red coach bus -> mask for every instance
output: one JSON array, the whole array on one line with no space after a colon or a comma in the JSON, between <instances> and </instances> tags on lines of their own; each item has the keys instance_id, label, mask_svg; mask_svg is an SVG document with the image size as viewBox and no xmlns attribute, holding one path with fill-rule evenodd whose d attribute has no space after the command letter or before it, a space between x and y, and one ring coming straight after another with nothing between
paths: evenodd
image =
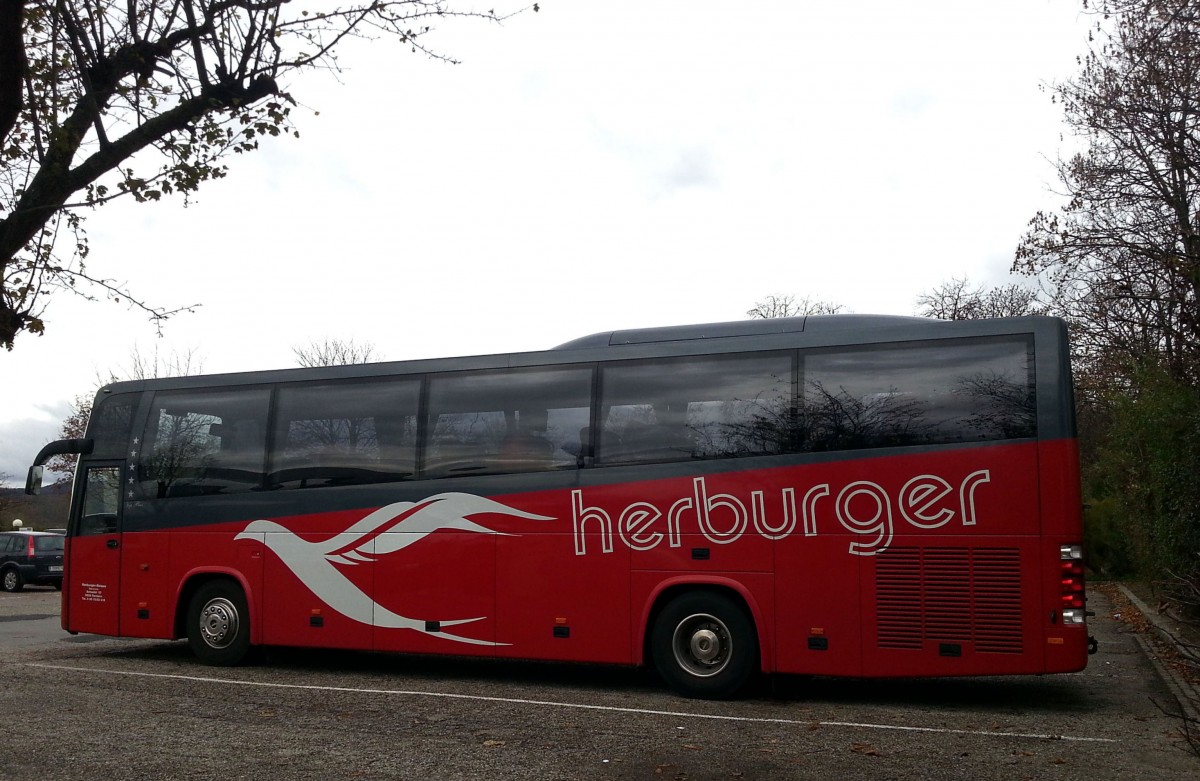
<instances>
[{"instance_id":1,"label":"red coach bus","mask_svg":"<svg viewBox=\"0 0 1200 781\"><path fill-rule=\"evenodd\" d=\"M595 334L544 352L120 382L99 391L85 438L49 444L34 464L62 451L80 453L68 531L62 617L65 630L128 637L186 639L197 656L209 664L237 664L253 646L296 646L654 666L673 688L687 696L731 697L757 672L870 677L1050 673L1082 670L1089 650L1083 589L1081 508L1071 383L1064 323L1037 317L955 322L836 314ZM34 466L29 491L40 485L40 466Z\"/></svg>"}]
</instances>

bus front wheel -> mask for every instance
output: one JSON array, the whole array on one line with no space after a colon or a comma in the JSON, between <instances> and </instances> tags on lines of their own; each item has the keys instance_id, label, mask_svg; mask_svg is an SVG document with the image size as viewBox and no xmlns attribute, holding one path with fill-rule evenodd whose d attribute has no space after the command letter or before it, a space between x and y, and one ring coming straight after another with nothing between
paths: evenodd
<instances>
[{"instance_id":1,"label":"bus front wheel","mask_svg":"<svg viewBox=\"0 0 1200 781\"><path fill-rule=\"evenodd\" d=\"M687 697L717 699L732 697L741 691L758 668L758 641L753 622L740 604L725 594L697 590L678 596L664 607L654 624L651 641L653 659L657 670L671 688Z\"/></svg>"},{"instance_id":2,"label":"bus front wheel","mask_svg":"<svg viewBox=\"0 0 1200 781\"><path fill-rule=\"evenodd\" d=\"M245 594L239 586L229 581L212 581L200 587L190 600L187 617L187 638L192 651L202 663L217 666L230 666L238 664L245 658L250 646L249 618Z\"/></svg>"}]
</instances>

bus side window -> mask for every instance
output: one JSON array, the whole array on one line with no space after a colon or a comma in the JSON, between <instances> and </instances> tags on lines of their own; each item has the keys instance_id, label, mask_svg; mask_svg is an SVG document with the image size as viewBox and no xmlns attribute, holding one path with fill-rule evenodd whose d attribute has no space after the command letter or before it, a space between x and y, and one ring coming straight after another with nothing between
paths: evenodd
<instances>
[{"instance_id":1,"label":"bus side window","mask_svg":"<svg viewBox=\"0 0 1200 781\"><path fill-rule=\"evenodd\" d=\"M116 533L119 529L120 483L120 468L115 467L88 467L86 474L81 516L77 533L81 535L92 535Z\"/></svg>"},{"instance_id":2,"label":"bus side window","mask_svg":"<svg viewBox=\"0 0 1200 781\"><path fill-rule=\"evenodd\" d=\"M578 433L589 421L592 369L588 367L491 370L431 376L429 386L429 418L423 477L436 477L540 471L580 467Z\"/></svg>"},{"instance_id":3,"label":"bus side window","mask_svg":"<svg viewBox=\"0 0 1200 781\"><path fill-rule=\"evenodd\" d=\"M1032 350L1027 337L991 337L938 342L860 347L812 351L804 355L804 416L808 425L809 447L814 450L842 450L1009 439L1036 436L1036 409L1032 370Z\"/></svg>"},{"instance_id":4,"label":"bus side window","mask_svg":"<svg viewBox=\"0 0 1200 781\"><path fill-rule=\"evenodd\" d=\"M691 357L609 364L601 368L602 427L597 461L602 464L665 462L701 458L740 457L792 452L797 440L793 412L793 355L789 352L770 352L757 354Z\"/></svg>"},{"instance_id":5,"label":"bus side window","mask_svg":"<svg viewBox=\"0 0 1200 781\"><path fill-rule=\"evenodd\" d=\"M275 488L302 488L373 483L411 479L416 469L416 415L421 383L419 377L394 380L350 381L284 386L279 389L272 463L268 484Z\"/></svg>"},{"instance_id":6,"label":"bus side window","mask_svg":"<svg viewBox=\"0 0 1200 781\"><path fill-rule=\"evenodd\" d=\"M265 432L270 391L262 387L208 391L164 391L156 394L144 438L146 449L138 467L143 496L163 498L237 492L261 487L265 460Z\"/></svg>"}]
</instances>

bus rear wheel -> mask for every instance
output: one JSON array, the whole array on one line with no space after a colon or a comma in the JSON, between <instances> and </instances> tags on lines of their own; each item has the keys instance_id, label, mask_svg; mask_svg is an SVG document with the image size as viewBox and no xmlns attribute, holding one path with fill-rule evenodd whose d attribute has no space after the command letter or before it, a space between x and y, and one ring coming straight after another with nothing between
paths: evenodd
<instances>
[{"instance_id":1,"label":"bus rear wheel","mask_svg":"<svg viewBox=\"0 0 1200 781\"><path fill-rule=\"evenodd\" d=\"M229 581L212 581L200 587L190 600L187 616L187 636L190 648L197 658L205 664L217 666L230 666L238 664L247 656L250 646L249 616L245 594L239 586Z\"/></svg>"},{"instance_id":2,"label":"bus rear wheel","mask_svg":"<svg viewBox=\"0 0 1200 781\"><path fill-rule=\"evenodd\" d=\"M654 625L651 638L653 660L657 670L671 688L686 697L716 699L730 698L741 692L758 668L758 641L753 622L739 603L725 594L697 590L676 597L663 608Z\"/></svg>"}]
</instances>

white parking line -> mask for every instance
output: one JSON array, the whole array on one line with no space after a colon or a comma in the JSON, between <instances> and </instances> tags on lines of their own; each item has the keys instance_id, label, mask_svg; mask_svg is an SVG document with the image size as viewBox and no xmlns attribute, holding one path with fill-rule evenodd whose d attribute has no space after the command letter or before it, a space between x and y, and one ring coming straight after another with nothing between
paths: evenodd
<instances>
[{"instance_id":1,"label":"white parking line","mask_svg":"<svg viewBox=\"0 0 1200 781\"><path fill-rule=\"evenodd\" d=\"M1115 739L1046 734L908 726L865 723L736 716L595 705L588 704L424 691L363 688L277 683L210 677L130 671L109 670L85 667L34 663L25 663L30 667L66 671L162 679L252 687L397 696L421 697L598 711L692 719L803 726L838 727L904 732L1082 742L1117 743Z\"/></svg>"}]
</instances>

